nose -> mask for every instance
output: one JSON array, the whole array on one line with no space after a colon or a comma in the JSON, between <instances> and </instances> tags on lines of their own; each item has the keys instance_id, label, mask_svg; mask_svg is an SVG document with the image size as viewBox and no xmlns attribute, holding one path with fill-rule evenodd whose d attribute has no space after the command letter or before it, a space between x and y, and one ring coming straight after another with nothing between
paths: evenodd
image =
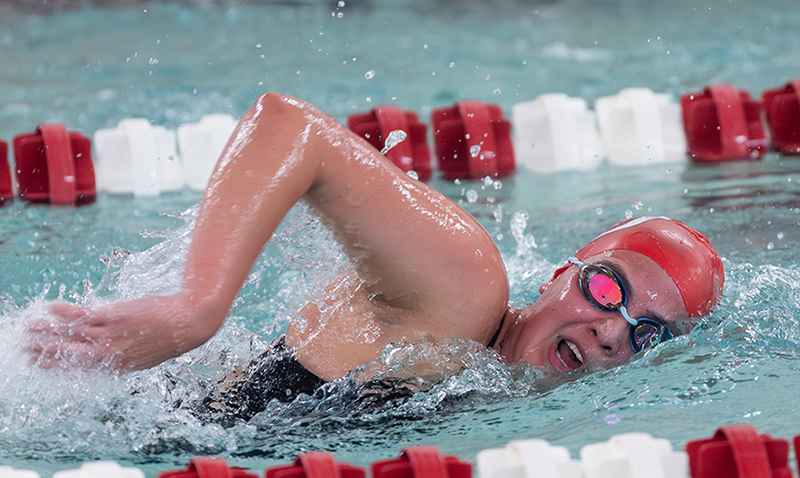
<instances>
[{"instance_id":1,"label":"nose","mask_svg":"<svg viewBox=\"0 0 800 478\"><path fill-rule=\"evenodd\" d=\"M630 325L618 311L616 314L604 314L603 318L599 318L589 324L589 330L596 339L599 346L603 354L610 357L619 354L623 349L628 340Z\"/></svg>"}]
</instances>

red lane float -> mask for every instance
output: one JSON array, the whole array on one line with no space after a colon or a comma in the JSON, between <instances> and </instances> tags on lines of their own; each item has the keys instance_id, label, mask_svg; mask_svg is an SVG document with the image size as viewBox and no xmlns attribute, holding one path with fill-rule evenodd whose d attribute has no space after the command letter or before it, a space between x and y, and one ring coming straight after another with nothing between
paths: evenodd
<instances>
[{"instance_id":1,"label":"red lane float","mask_svg":"<svg viewBox=\"0 0 800 478\"><path fill-rule=\"evenodd\" d=\"M800 155L800 79L788 82L784 87L767 90L762 93L763 105L771 134L772 148L785 154Z\"/></svg>"},{"instance_id":2,"label":"red lane float","mask_svg":"<svg viewBox=\"0 0 800 478\"><path fill-rule=\"evenodd\" d=\"M759 158L765 151L768 143L764 126L761 121L760 103L752 99L746 91L741 91L730 85L710 85L702 92L683 95L680 99L689 154L692 159L699 162L712 162Z\"/></svg>"},{"instance_id":3,"label":"red lane float","mask_svg":"<svg viewBox=\"0 0 800 478\"><path fill-rule=\"evenodd\" d=\"M95 176L91 153L91 140L78 132L68 132L63 124L59 123L41 124L35 132L14 136L13 141L17 178L20 196L30 201L65 205L94 199L96 195Z\"/></svg>"},{"instance_id":4,"label":"red lane float","mask_svg":"<svg viewBox=\"0 0 800 478\"><path fill-rule=\"evenodd\" d=\"M798 470L800 470L800 435L794 438L793 443L794 443L795 455L797 462L798 466Z\"/></svg>"},{"instance_id":5,"label":"red lane float","mask_svg":"<svg viewBox=\"0 0 800 478\"><path fill-rule=\"evenodd\" d=\"M432 119L439 168L446 180L463 179L478 179L488 176L499 177L513 173L516 168L514 153L510 132L511 124L503 115L499 106L485 104L477 99L458 102L455 106L433 110Z\"/></svg>"},{"instance_id":6,"label":"red lane float","mask_svg":"<svg viewBox=\"0 0 800 478\"><path fill-rule=\"evenodd\" d=\"M240 468L228 467L224 458L204 457L200 457L191 460L186 470L168 471L159 473L158 478L259 478L257 474L248 472Z\"/></svg>"},{"instance_id":7,"label":"red lane float","mask_svg":"<svg viewBox=\"0 0 800 478\"><path fill-rule=\"evenodd\" d=\"M375 462L370 466L372 478L472 478L472 464L464 462L453 456L442 456L437 448L432 446L415 446L404 449L400 457Z\"/></svg>"},{"instance_id":8,"label":"red lane float","mask_svg":"<svg viewBox=\"0 0 800 478\"><path fill-rule=\"evenodd\" d=\"M398 167L405 172L414 171L420 180L426 181L432 177L432 170L430 156L430 150L427 140L427 125L419 121L418 116L413 112L404 111L396 105L387 105L378 107L367 113L348 116L348 128L365 139L377 149L382 150L389 148L384 154L389 159ZM386 143L390 133L399 130L403 131L407 138L393 145Z\"/></svg>"},{"instance_id":9,"label":"red lane float","mask_svg":"<svg viewBox=\"0 0 800 478\"><path fill-rule=\"evenodd\" d=\"M346 464L342 464L336 463L332 455L325 452L309 452L298 455L294 463L295 464L270 468L265 471L265 478L365 478L366 474L364 469Z\"/></svg>"},{"instance_id":10,"label":"red lane float","mask_svg":"<svg viewBox=\"0 0 800 478\"><path fill-rule=\"evenodd\" d=\"M8 144L4 141L0 140L0 201L4 201L13 198L14 195L12 185L12 176L8 161Z\"/></svg>"},{"instance_id":11,"label":"red lane float","mask_svg":"<svg viewBox=\"0 0 800 478\"><path fill-rule=\"evenodd\" d=\"M732 425L719 428L712 438L687 442L686 449L689 459L692 478L717 478L721 477L740 478L794 478L788 463L789 444L787 440L773 438L767 435L761 435L750 425Z\"/></svg>"}]
</instances>

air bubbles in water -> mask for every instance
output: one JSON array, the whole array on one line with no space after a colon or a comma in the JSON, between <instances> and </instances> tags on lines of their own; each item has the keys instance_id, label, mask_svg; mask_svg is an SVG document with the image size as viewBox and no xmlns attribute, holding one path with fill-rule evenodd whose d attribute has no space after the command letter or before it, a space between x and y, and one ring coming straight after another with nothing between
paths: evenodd
<instances>
[{"instance_id":1,"label":"air bubbles in water","mask_svg":"<svg viewBox=\"0 0 800 478\"><path fill-rule=\"evenodd\" d=\"M472 204L476 203L478 198L478 194L476 190L472 189L469 189L466 193L467 201L471 204Z\"/></svg>"},{"instance_id":2,"label":"air bubbles in water","mask_svg":"<svg viewBox=\"0 0 800 478\"><path fill-rule=\"evenodd\" d=\"M529 216L526 211L516 211L511 217L509 224L511 233L517 244L516 254L519 256L525 256L529 254L531 249L539 247L537 246L534 236L530 234L526 235L525 230L527 227Z\"/></svg>"},{"instance_id":3,"label":"air bubbles in water","mask_svg":"<svg viewBox=\"0 0 800 478\"><path fill-rule=\"evenodd\" d=\"M402 130L395 130L390 132L387 136L384 147L380 153L385 154L395 146L406 139L407 133Z\"/></svg>"},{"instance_id":4,"label":"air bubbles in water","mask_svg":"<svg viewBox=\"0 0 800 478\"><path fill-rule=\"evenodd\" d=\"M479 156L481 150L481 146L479 145L474 145L470 147L470 155L474 158Z\"/></svg>"},{"instance_id":5,"label":"air bubbles in water","mask_svg":"<svg viewBox=\"0 0 800 478\"><path fill-rule=\"evenodd\" d=\"M629 209L625 211L625 218L627 219L631 219L633 216L633 212Z\"/></svg>"},{"instance_id":6,"label":"air bubbles in water","mask_svg":"<svg viewBox=\"0 0 800 478\"><path fill-rule=\"evenodd\" d=\"M501 222L503 218L503 206L504 205L500 204L493 210L493 216L496 222Z\"/></svg>"},{"instance_id":7,"label":"air bubbles in water","mask_svg":"<svg viewBox=\"0 0 800 478\"><path fill-rule=\"evenodd\" d=\"M369 70L364 75L367 80L374 78L375 74L376 74L375 70Z\"/></svg>"}]
</instances>

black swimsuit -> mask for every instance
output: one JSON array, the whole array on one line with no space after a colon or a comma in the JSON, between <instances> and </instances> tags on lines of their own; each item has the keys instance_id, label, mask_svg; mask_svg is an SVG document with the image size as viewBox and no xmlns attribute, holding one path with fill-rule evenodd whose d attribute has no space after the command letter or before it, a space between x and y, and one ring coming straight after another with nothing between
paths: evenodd
<instances>
[{"instance_id":1,"label":"black swimsuit","mask_svg":"<svg viewBox=\"0 0 800 478\"><path fill-rule=\"evenodd\" d=\"M326 395L323 385L328 383L308 370L296 360L293 349L286 345L285 336L281 336L271 347L254 360L250 362L240 378L229 388L212 393L203 400L201 415L206 419L230 426L238 419L248 421L257 414L265 410L270 401L274 399L284 403L291 403L301 394L321 397ZM367 381L345 390L340 389L331 383L329 393L338 393L354 407L363 409L379 407L391 400L406 398L421 390L424 385L420 379L413 378L409 379L388 378ZM487 345L488 349L493 347L498 339L506 316L504 316L496 332Z\"/></svg>"},{"instance_id":2,"label":"black swimsuit","mask_svg":"<svg viewBox=\"0 0 800 478\"><path fill-rule=\"evenodd\" d=\"M294 401L300 394L311 395L326 382L308 370L295 359L293 351L286 344L283 335L267 350L249 364L240 379L228 389L205 398L203 404L213 417L214 421L227 421L238 418L246 421L265 409L268 403L274 399L287 403Z\"/></svg>"},{"instance_id":3,"label":"black swimsuit","mask_svg":"<svg viewBox=\"0 0 800 478\"><path fill-rule=\"evenodd\" d=\"M490 340L487 345L487 348L492 348L495 346L498 339L504 323L505 317L505 313L502 318L498 328L493 336Z\"/></svg>"}]
</instances>

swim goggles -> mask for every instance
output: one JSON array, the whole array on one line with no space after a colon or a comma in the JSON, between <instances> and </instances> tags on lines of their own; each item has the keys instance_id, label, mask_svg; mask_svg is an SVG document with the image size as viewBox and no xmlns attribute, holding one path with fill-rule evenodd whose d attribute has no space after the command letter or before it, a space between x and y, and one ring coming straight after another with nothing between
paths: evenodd
<instances>
[{"instance_id":1,"label":"swim goggles","mask_svg":"<svg viewBox=\"0 0 800 478\"><path fill-rule=\"evenodd\" d=\"M579 267L579 283L581 290L587 301L599 309L604 310L619 310L624 318L630 325L630 345L635 353L648 349L657 345L661 342L671 339L673 335L665 325L650 318L643 318L635 319L631 318L626 309L627 295L622 281L614 270L606 266L598 264L586 264L571 256L567 261Z\"/></svg>"}]
</instances>

